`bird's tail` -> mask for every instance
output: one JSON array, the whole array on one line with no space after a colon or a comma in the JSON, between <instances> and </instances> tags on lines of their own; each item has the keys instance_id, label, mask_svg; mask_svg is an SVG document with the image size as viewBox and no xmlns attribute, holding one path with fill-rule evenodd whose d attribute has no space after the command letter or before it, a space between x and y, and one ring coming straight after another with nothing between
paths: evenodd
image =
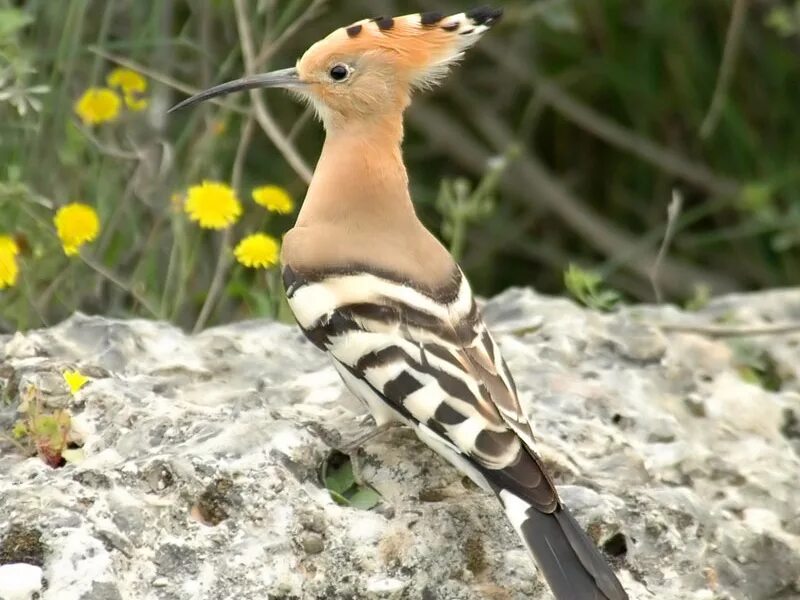
<instances>
[{"instance_id":1,"label":"bird's tail","mask_svg":"<svg viewBox=\"0 0 800 600\"><path fill-rule=\"evenodd\" d=\"M542 512L528 502L507 490L502 490L498 494L509 520L538 565L557 600L627 600L628 596L603 556L566 507L559 507L552 513Z\"/></svg>"}]
</instances>

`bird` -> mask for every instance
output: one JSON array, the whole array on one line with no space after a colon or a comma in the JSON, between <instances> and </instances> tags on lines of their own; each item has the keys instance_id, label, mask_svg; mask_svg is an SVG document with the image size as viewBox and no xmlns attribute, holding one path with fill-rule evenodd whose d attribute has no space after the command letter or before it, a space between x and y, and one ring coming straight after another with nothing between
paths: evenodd
<instances>
[{"instance_id":1,"label":"bird","mask_svg":"<svg viewBox=\"0 0 800 600\"><path fill-rule=\"evenodd\" d=\"M557 600L623 600L629 597L608 562L566 507L537 451L531 425L519 401L516 386L498 345L483 320L467 278L448 251L418 219L409 190L409 179L402 155L403 117L415 92L434 87L476 42L501 19L502 9L481 7L450 16L435 12L365 19L337 29L311 46L291 68L249 76L212 87L176 104L175 110L236 91L265 88L284 88L313 105L327 135L295 226L283 236L281 266L287 301L306 338L328 355L346 385L372 415L378 432L396 422L411 427L422 441L498 499L510 523L539 568Z\"/></svg>"}]
</instances>

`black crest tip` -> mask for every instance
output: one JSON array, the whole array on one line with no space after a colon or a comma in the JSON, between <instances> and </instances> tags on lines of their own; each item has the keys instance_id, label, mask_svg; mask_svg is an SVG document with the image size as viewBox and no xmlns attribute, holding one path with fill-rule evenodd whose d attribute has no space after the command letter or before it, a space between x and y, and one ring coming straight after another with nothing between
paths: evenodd
<instances>
[{"instance_id":1,"label":"black crest tip","mask_svg":"<svg viewBox=\"0 0 800 600\"><path fill-rule=\"evenodd\" d=\"M361 32L363 28L362 24L356 24L351 26L346 29L347 35L351 38L357 37Z\"/></svg>"},{"instance_id":2,"label":"black crest tip","mask_svg":"<svg viewBox=\"0 0 800 600\"><path fill-rule=\"evenodd\" d=\"M392 29L394 26L394 19L391 17L386 17L380 16L382 17L375 18L374 21L377 25L380 30L385 31Z\"/></svg>"},{"instance_id":3,"label":"black crest tip","mask_svg":"<svg viewBox=\"0 0 800 600\"><path fill-rule=\"evenodd\" d=\"M424 26L432 26L437 24L446 17L440 12L429 12L421 13L420 18L421 24Z\"/></svg>"},{"instance_id":4,"label":"black crest tip","mask_svg":"<svg viewBox=\"0 0 800 600\"><path fill-rule=\"evenodd\" d=\"M503 14L503 8L494 8L483 6L471 10L465 13L467 17L473 21L477 25L493 26L498 21L499 21Z\"/></svg>"}]
</instances>

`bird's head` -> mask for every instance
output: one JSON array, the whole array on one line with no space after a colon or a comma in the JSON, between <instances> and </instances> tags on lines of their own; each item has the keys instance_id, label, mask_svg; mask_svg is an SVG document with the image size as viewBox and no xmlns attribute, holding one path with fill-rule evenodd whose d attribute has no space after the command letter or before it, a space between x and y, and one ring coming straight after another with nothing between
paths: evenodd
<instances>
[{"instance_id":1,"label":"bird's head","mask_svg":"<svg viewBox=\"0 0 800 600\"><path fill-rule=\"evenodd\" d=\"M491 27L500 19L502 9L478 8L450 16L433 13L420 13L393 18L385 17L364 20L336 30L310 47L293 68L247 77L219 85L188 98L170 110L175 110L207 99L241 90L272 87L289 88L312 102L328 128L351 121L404 110L408 106L413 89L433 86L446 74L450 66Z\"/></svg>"}]
</instances>

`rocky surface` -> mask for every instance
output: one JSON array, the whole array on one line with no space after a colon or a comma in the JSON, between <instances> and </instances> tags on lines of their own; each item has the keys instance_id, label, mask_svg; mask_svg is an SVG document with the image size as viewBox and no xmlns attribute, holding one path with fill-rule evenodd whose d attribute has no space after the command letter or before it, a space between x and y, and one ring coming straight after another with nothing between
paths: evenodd
<instances>
[{"instance_id":1,"label":"rocky surface","mask_svg":"<svg viewBox=\"0 0 800 600\"><path fill-rule=\"evenodd\" d=\"M20 391L36 385L48 407L68 407L83 443L84 461L55 469L7 444L0 446L0 566L0 598L27 599L36 591L44 600L195 599L311 599L510 600L551 598L492 498L476 489L403 429L395 430L365 445L362 474L384 498L372 511L337 505L320 483L319 467L330 450L318 435L354 437L361 428L350 408L355 406L326 360L290 326L254 321L213 329L193 338L165 324L142 321L116 321L78 315L51 329L0 337L1 430L9 431L18 417ZM566 502L610 555L633 599L800 599L800 334L719 340L690 333L665 333L651 325L664 322L757 324L800 319L800 290L723 298L694 314L667 307L632 307L604 316L527 290L512 290L489 302L485 310L514 374L547 462L552 466ZM75 396L66 389L61 372L74 367L92 378Z\"/></svg>"}]
</instances>

